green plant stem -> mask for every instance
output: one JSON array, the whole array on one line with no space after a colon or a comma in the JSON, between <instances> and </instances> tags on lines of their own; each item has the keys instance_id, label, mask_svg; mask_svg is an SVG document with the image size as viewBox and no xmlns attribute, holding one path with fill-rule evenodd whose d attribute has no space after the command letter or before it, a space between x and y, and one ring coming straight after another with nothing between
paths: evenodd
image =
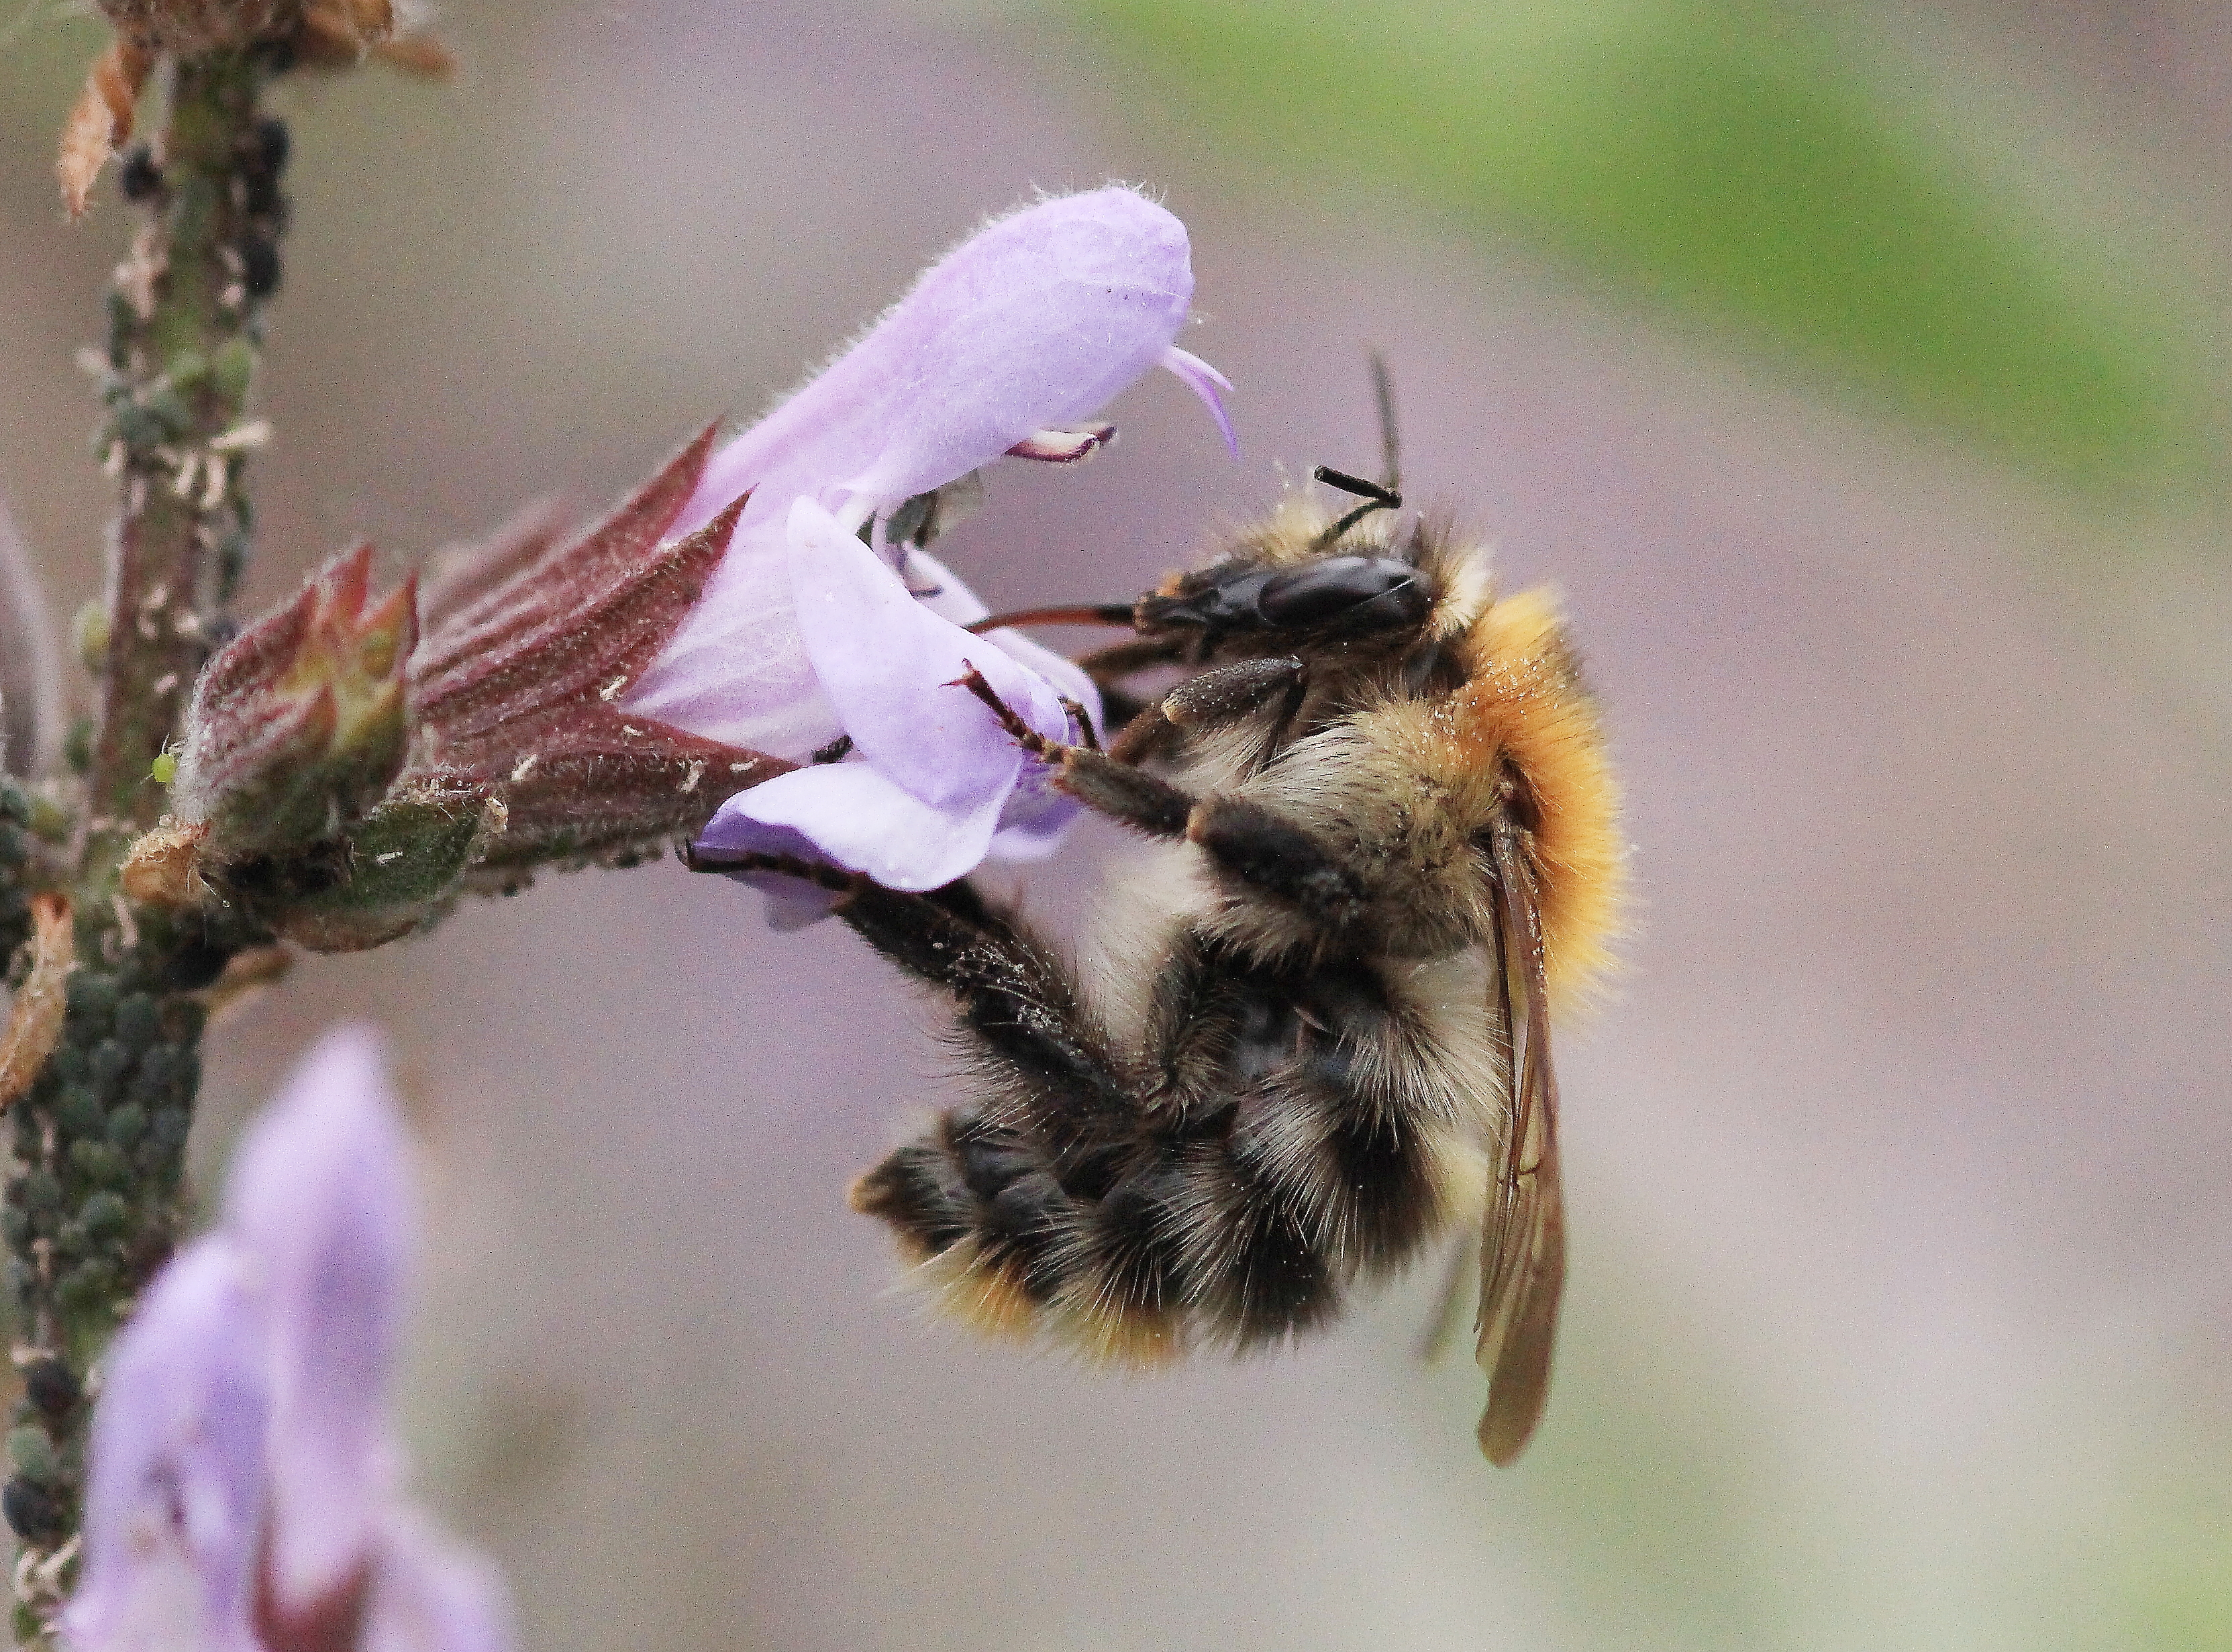
<instances>
[{"instance_id":1,"label":"green plant stem","mask_svg":"<svg viewBox=\"0 0 2232 1652\"><path fill-rule=\"evenodd\" d=\"M152 771L177 729L245 559L250 520L242 471L254 434L242 424L261 341L256 312L276 280L284 135L257 115L263 70L249 54L223 52L177 62L165 126L150 156L126 170L145 215L110 294L98 456L120 488L108 580L99 715L90 746L74 898L78 957L62 1044L9 1118L14 1152L0 1218L9 1248L16 1310L15 1363L25 1383L9 1439L11 1471L0 1500L21 1545L13 1590L17 1645L56 1645L55 1615L75 1580L94 1364L185 1226L182 1160L198 1082L203 993L248 937L234 919L127 906L118 892L119 864L133 841L162 816L168 795Z\"/></svg>"},{"instance_id":2,"label":"green plant stem","mask_svg":"<svg viewBox=\"0 0 2232 1652\"><path fill-rule=\"evenodd\" d=\"M227 53L179 62L161 148L161 185L111 294L102 462L120 477L120 505L112 550L100 718L88 778L89 820L81 872L96 880L114 867L130 840L162 815L166 796L150 770L172 735L244 556L250 518L241 480L245 450L237 444L259 343L257 265L276 257L276 239L251 210L259 154L256 65L245 55Z\"/></svg>"}]
</instances>

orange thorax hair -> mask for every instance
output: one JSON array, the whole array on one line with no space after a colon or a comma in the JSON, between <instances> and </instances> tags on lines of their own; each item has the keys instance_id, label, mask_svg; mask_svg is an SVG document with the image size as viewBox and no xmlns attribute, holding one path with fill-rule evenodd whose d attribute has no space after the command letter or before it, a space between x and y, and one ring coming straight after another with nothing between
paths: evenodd
<instances>
[{"instance_id":1,"label":"orange thorax hair","mask_svg":"<svg viewBox=\"0 0 2232 1652\"><path fill-rule=\"evenodd\" d=\"M1550 988L1556 1001L1567 1001L1600 975L1610 962L1610 942L1618 927L1625 886L1625 857L1618 826L1618 794L1596 706L1586 689L1548 593L1534 590L1492 601L1474 622L1464 641L1469 679L1453 697L1449 730L1472 772L1493 774L1508 763L1524 785Z\"/></svg>"}]
</instances>

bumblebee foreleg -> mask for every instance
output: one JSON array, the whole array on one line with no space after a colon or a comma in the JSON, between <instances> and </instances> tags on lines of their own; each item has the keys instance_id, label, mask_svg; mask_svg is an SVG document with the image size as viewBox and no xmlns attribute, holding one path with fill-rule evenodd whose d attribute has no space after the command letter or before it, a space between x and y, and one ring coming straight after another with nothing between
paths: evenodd
<instances>
[{"instance_id":1,"label":"bumblebee foreleg","mask_svg":"<svg viewBox=\"0 0 2232 1652\"><path fill-rule=\"evenodd\" d=\"M1111 756L1134 765L1155 755L1179 734L1222 725L1257 710L1276 696L1286 696L1287 709L1282 725L1299 704L1307 668L1299 658L1283 657L1241 662L1201 673L1178 684L1127 722L1121 735L1109 747Z\"/></svg>"},{"instance_id":2,"label":"bumblebee foreleg","mask_svg":"<svg viewBox=\"0 0 2232 1652\"><path fill-rule=\"evenodd\" d=\"M1227 875L1293 905L1308 919L1336 932L1348 929L1366 914L1367 892L1364 879L1316 834L1262 805L1219 794L1204 798L1120 761L1118 755L1047 740L1013 711L981 673L972 670L958 682L993 709L1010 735L1030 754L1059 768L1057 784L1094 810L1152 837L1194 841ZM1249 662L1283 669L1248 673L1247 687L1262 699L1298 680L1299 662Z\"/></svg>"},{"instance_id":3,"label":"bumblebee foreleg","mask_svg":"<svg viewBox=\"0 0 2232 1652\"><path fill-rule=\"evenodd\" d=\"M1057 768L1056 783L1097 811L1153 837L1183 838L1195 801L1191 793L1131 766L1108 753L1046 739L1012 709L980 671L971 669L952 686L964 687L991 709L1005 730L1027 753Z\"/></svg>"}]
</instances>

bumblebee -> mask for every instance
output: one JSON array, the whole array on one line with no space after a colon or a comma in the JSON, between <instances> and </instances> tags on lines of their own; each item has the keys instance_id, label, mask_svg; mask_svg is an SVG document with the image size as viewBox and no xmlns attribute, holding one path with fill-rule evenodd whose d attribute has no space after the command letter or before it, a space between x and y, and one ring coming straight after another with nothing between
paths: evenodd
<instances>
[{"instance_id":1,"label":"bumblebee","mask_svg":"<svg viewBox=\"0 0 2232 1652\"><path fill-rule=\"evenodd\" d=\"M1498 596L1483 549L1443 524L1400 515L1391 459L1386 483L1319 471L1365 502L1338 518L1301 496L1132 605L1007 614L983 624L1123 622L1136 635L1082 660L1109 696L1112 743L1047 742L976 678L970 685L1070 794L1155 845L1119 881L1080 969L964 882L916 896L797 863L755 862L840 888L839 916L894 964L951 996L971 1098L857 1180L851 1203L888 1224L944 1305L982 1327L1047 1337L1118 1363L1157 1363L1201 1347L1237 1351L1276 1344L1333 1318L1352 1287L1400 1271L1475 1213L1486 1184L1476 1348L1490 1383L1479 1441L1493 1462L1512 1461L1544 1408L1566 1258L1549 1012L1599 969L1616 917L1624 859L1600 724L1552 604L1541 593ZM1179 681L1152 698L1125 691L1143 673L1177 669Z\"/></svg>"}]
</instances>

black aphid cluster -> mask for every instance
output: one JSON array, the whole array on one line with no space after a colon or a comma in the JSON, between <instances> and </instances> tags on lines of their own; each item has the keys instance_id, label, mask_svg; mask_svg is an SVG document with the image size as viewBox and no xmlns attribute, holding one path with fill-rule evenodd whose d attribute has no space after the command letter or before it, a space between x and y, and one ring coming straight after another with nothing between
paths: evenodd
<instances>
[{"instance_id":1,"label":"black aphid cluster","mask_svg":"<svg viewBox=\"0 0 2232 1652\"><path fill-rule=\"evenodd\" d=\"M245 220L236 247L242 262L242 278L249 299L259 302L275 294L282 277L278 242L287 227L289 208L280 184L292 150L289 130L280 120L267 117L256 122L242 140L233 185L237 204Z\"/></svg>"},{"instance_id":2,"label":"black aphid cluster","mask_svg":"<svg viewBox=\"0 0 2232 1652\"><path fill-rule=\"evenodd\" d=\"M191 1102L198 1083L201 1011L188 1000L161 1001L147 991L130 991L119 975L81 969L69 977L64 1040L14 1116L15 1150L31 1170L0 1215L12 1247L36 1238L51 1241L53 1301L65 1317L135 1280L136 1273L167 1252L170 1233L128 1232L132 1211L165 1212L178 1182Z\"/></svg>"},{"instance_id":3,"label":"black aphid cluster","mask_svg":"<svg viewBox=\"0 0 2232 1652\"><path fill-rule=\"evenodd\" d=\"M84 1365L114 1327L114 1314L170 1252L192 1099L198 1086L203 1011L191 999L155 996L129 968L116 973L82 968L69 977L63 1041L29 1092L11 1111L15 1152L24 1170L10 1186L0 1216L13 1255L17 1342L36 1350L9 1444L15 1472L0 1499L9 1525L25 1540L40 1544L73 1528L82 1468L65 1448Z\"/></svg>"}]
</instances>

